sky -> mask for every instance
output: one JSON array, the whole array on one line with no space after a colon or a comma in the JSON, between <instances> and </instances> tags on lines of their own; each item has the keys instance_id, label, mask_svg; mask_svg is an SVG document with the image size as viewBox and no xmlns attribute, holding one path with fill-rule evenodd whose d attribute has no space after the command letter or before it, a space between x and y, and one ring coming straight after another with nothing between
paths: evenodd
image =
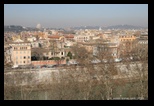
<instances>
[{"instance_id":1,"label":"sky","mask_svg":"<svg viewBox=\"0 0 154 106\"><path fill-rule=\"evenodd\" d=\"M66 28L78 26L104 26L119 25L123 25L123 24L139 26L147 27L148 25L148 4L4 4L4 25L19 25L27 27L36 27L37 24L41 24L42 27L49 28Z\"/></svg>"}]
</instances>

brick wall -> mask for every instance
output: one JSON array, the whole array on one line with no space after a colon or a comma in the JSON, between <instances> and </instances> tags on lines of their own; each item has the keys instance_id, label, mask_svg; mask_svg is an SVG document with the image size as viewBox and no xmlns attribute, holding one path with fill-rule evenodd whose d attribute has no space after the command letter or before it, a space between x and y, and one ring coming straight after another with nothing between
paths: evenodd
<instances>
[{"instance_id":1,"label":"brick wall","mask_svg":"<svg viewBox=\"0 0 154 106\"><path fill-rule=\"evenodd\" d=\"M51 60L44 60L42 61L34 61L30 62L35 66L36 65L49 65L62 64L66 64L66 60L57 61Z\"/></svg>"}]
</instances>

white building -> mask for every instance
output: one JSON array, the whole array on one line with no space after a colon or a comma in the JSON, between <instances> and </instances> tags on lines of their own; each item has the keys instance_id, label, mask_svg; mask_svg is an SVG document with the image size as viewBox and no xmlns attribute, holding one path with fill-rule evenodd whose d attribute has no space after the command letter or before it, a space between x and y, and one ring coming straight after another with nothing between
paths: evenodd
<instances>
[{"instance_id":1,"label":"white building","mask_svg":"<svg viewBox=\"0 0 154 106\"><path fill-rule=\"evenodd\" d=\"M84 35L76 35L74 38L76 42L85 42L89 40L90 40L90 36Z\"/></svg>"},{"instance_id":2,"label":"white building","mask_svg":"<svg viewBox=\"0 0 154 106\"><path fill-rule=\"evenodd\" d=\"M27 41L33 42L34 41L36 41L36 37L29 37L28 36Z\"/></svg>"}]
</instances>

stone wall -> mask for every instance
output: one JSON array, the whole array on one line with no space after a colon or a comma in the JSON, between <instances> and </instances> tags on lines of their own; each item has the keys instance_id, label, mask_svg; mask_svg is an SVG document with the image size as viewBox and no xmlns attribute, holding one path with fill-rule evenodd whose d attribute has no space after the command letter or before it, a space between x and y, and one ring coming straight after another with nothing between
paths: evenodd
<instances>
[{"instance_id":1,"label":"stone wall","mask_svg":"<svg viewBox=\"0 0 154 106\"><path fill-rule=\"evenodd\" d=\"M43 69L35 70L23 69L25 70L20 71L22 70L18 71L12 71L4 73L4 84L9 85L17 85L15 86L24 85L33 85L45 83L44 84L52 83L54 78L54 80L58 79L58 75L59 71L56 69Z\"/></svg>"},{"instance_id":2,"label":"stone wall","mask_svg":"<svg viewBox=\"0 0 154 106\"><path fill-rule=\"evenodd\" d=\"M93 74L89 74L87 73L87 69L82 67L76 67L76 69L74 69L75 67L64 68L56 67L58 68L54 68L32 69L23 69L7 71L7 69L4 73L4 84L9 85L16 85L18 86L23 85L27 85L44 84L48 84L60 82L61 80L64 81L68 81L65 79L71 78L72 81L74 79L79 81L88 80L92 78L98 73L98 74L97 76L101 78L102 75L100 74L99 73L102 70L99 70L98 66L94 66L95 69L98 69L93 71L98 71ZM148 75L148 65L147 63L144 67L142 64L138 63L137 63L138 66L135 64L130 64L130 68L129 66L128 68L126 64L120 64L120 63L116 65L116 66L118 73L118 74L113 76L113 79L124 78L132 78L130 77L137 78L138 76L142 77L144 75L144 76ZM74 77L70 77L71 76L72 76ZM142 73L143 75L141 75Z\"/></svg>"}]
</instances>

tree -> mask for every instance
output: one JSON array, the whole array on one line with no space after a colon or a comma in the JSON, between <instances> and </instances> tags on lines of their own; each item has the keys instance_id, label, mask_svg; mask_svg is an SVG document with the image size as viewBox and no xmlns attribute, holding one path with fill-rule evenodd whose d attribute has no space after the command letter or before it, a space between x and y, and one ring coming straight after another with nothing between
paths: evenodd
<instances>
[{"instance_id":1,"label":"tree","mask_svg":"<svg viewBox=\"0 0 154 106\"><path fill-rule=\"evenodd\" d=\"M50 40L49 43L50 41L50 46L51 52L55 54L56 53L58 52L57 41L55 40Z\"/></svg>"},{"instance_id":2,"label":"tree","mask_svg":"<svg viewBox=\"0 0 154 106\"><path fill-rule=\"evenodd\" d=\"M72 53L69 51L67 55L67 56L71 58L69 59L72 59Z\"/></svg>"},{"instance_id":3,"label":"tree","mask_svg":"<svg viewBox=\"0 0 154 106\"><path fill-rule=\"evenodd\" d=\"M148 97L148 45L146 44L138 44L138 42L136 41L134 41L130 43L132 43L132 47L130 50L127 45L126 47L125 45L125 49L124 47L123 50L125 54L121 55L121 58L128 58L126 59L125 60L126 70L124 71L128 71L125 74L126 77L131 87L130 86L129 94L133 95L134 92L137 96L137 99L147 99ZM131 56L131 61L130 59Z\"/></svg>"},{"instance_id":4,"label":"tree","mask_svg":"<svg viewBox=\"0 0 154 106\"><path fill-rule=\"evenodd\" d=\"M39 47L41 48L42 46L43 45L39 43Z\"/></svg>"},{"instance_id":5,"label":"tree","mask_svg":"<svg viewBox=\"0 0 154 106\"><path fill-rule=\"evenodd\" d=\"M43 60L48 60L48 57L44 56L43 55Z\"/></svg>"}]
</instances>

